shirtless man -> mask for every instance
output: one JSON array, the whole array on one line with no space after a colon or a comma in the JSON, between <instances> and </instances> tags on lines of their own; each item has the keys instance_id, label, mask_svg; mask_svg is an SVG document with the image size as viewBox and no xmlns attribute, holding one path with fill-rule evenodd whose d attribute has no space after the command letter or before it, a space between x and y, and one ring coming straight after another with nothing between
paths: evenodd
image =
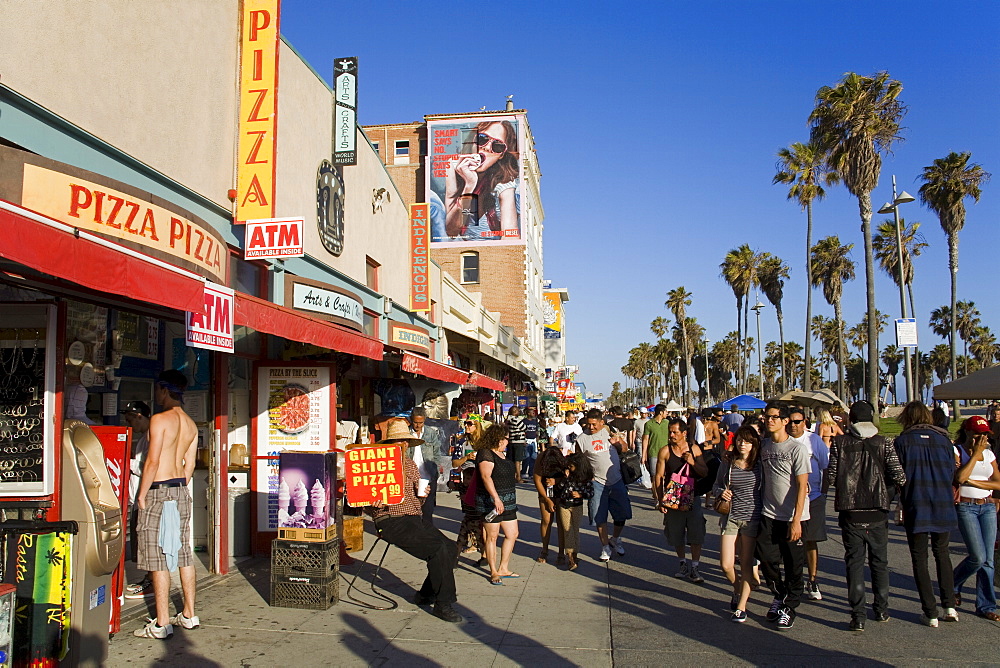
<instances>
[{"instance_id":1,"label":"shirtless man","mask_svg":"<svg viewBox=\"0 0 1000 668\"><path fill-rule=\"evenodd\" d=\"M192 501L187 485L193 473L197 446L197 429L195 423L180 407L187 381L181 372L170 369L160 374L154 393L155 401L164 409L152 417L149 424L149 443L137 498L139 510L137 526L138 540L138 568L151 572L155 598L157 618L134 632L134 636L165 640L173 635L173 625L178 624L187 629L197 628L201 620L194 614L195 596L195 572L189 535ZM169 617L170 570L176 565L179 570L184 602L184 609L173 618ZM173 540L160 547L160 522L169 523Z\"/></svg>"}]
</instances>

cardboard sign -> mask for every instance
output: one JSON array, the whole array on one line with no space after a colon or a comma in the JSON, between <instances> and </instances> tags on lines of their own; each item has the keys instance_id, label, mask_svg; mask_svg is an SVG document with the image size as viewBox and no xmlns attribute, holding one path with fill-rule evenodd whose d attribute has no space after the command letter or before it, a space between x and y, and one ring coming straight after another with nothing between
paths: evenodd
<instances>
[{"instance_id":1,"label":"cardboard sign","mask_svg":"<svg viewBox=\"0 0 1000 668\"><path fill-rule=\"evenodd\" d=\"M234 352L234 291L229 288L206 281L205 288L205 314L186 313L186 344L190 346L230 353Z\"/></svg>"},{"instance_id":2,"label":"cardboard sign","mask_svg":"<svg viewBox=\"0 0 1000 668\"><path fill-rule=\"evenodd\" d=\"M345 456L345 488L348 505L355 507L371 505L376 500L388 505L400 504L404 497L404 484L405 478L402 466L402 448L393 444L384 444L348 450Z\"/></svg>"},{"instance_id":3,"label":"cardboard sign","mask_svg":"<svg viewBox=\"0 0 1000 668\"><path fill-rule=\"evenodd\" d=\"M303 228L304 220L300 218L281 218L279 219L259 219L246 221L245 252L245 259L283 258L294 257L300 257L304 255L303 242Z\"/></svg>"}]
</instances>

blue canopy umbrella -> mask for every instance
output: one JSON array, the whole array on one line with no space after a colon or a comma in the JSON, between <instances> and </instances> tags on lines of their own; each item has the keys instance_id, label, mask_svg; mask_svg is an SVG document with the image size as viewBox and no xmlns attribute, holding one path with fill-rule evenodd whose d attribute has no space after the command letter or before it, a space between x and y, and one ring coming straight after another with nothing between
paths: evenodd
<instances>
[{"instance_id":1,"label":"blue canopy umbrella","mask_svg":"<svg viewBox=\"0 0 1000 668\"><path fill-rule=\"evenodd\" d=\"M765 408L766 402L754 396L746 394L742 394L714 405L712 408L717 408L730 409L735 404L739 410L755 410Z\"/></svg>"}]
</instances>

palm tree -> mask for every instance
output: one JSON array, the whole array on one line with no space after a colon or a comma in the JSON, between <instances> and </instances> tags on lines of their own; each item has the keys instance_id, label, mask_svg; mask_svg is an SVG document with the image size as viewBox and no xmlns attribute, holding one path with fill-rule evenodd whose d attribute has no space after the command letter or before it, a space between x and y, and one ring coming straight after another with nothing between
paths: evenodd
<instances>
[{"instance_id":1,"label":"palm tree","mask_svg":"<svg viewBox=\"0 0 1000 668\"><path fill-rule=\"evenodd\" d=\"M781 304L783 297L783 288L785 280L789 280L789 267L779 258L775 256L768 256L761 260L757 271L759 284L766 297L775 308L776 315L779 326L779 338L781 347L780 351L781 387L782 392L787 391L786 363L783 354L785 341L783 331L783 316Z\"/></svg>"},{"instance_id":2,"label":"palm tree","mask_svg":"<svg viewBox=\"0 0 1000 668\"><path fill-rule=\"evenodd\" d=\"M663 337L669 328L669 320L658 315L650 324L650 329L657 338L658 342ZM666 385L666 375L664 375L664 385Z\"/></svg>"},{"instance_id":3,"label":"palm tree","mask_svg":"<svg viewBox=\"0 0 1000 668\"><path fill-rule=\"evenodd\" d=\"M812 251L813 279L815 285L822 288L825 299L834 308L838 334L838 395L844 399L844 366L845 365L843 323L841 304L842 291L844 282L855 279L855 263L849 256L854 244L841 245L838 236L829 236L817 242ZM874 329L874 319L869 322L869 331ZM877 386L873 397L878 395ZM873 331L870 336L876 336Z\"/></svg>"},{"instance_id":4,"label":"palm tree","mask_svg":"<svg viewBox=\"0 0 1000 668\"><path fill-rule=\"evenodd\" d=\"M981 326L976 328L975 332L969 345L969 349L975 358L983 368L991 366L997 357L1000 347L998 347L996 338L991 332L988 327Z\"/></svg>"},{"instance_id":5,"label":"palm tree","mask_svg":"<svg viewBox=\"0 0 1000 668\"><path fill-rule=\"evenodd\" d=\"M664 305L672 312L681 331L683 357L685 361L685 372L683 378L685 403L687 403L688 395L690 391L691 352L688 343L688 335L686 327L686 307L691 305L691 293L685 290L684 285L668 292L666 301Z\"/></svg>"},{"instance_id":6,"label":"palm tree","mask_svg":"<svg viewBox=\"0 0 1000 668\"><path fill-rule=\"evenodd\" d=\"M897 346L890 344L883 351L881 357L882 362L886 365L888 375L892 378L892 383L894 402L899 404L897 390L896 377L898 374L900 364L903 360L903 353Z\"/></svg>"},{"instance_id":7,"label":"palm tree","mask_svg":"<svg viewBox=\"0 0 1000 668\"><path fill-rule=\"evenodd\" d=\"M720 265L721 277L732 289L737 302L737 336L739 340L741 332L744 338L747 333L742 329L744 300L747 300L750 288L754 280L757 254L752 250L748 244L744 244L739 247L729 251ZM737 377L737 385L742 380L745 386L745 369L740 368ZM740 367L742 367L742 345L741 347Z\"/></svg>"},{"instance_id":8,"label":"palm tree","mask_svg":"<svg viewBox=\"0 0 1000 668\"><path fill-rule=\"evenodd\" d=\"M864 240L867 311L869 316L868 367L868 399L877 406L879 386L878 353L874 314L876 307L871 222L872 213L871 193L878 184L881 167L881 153L889 152L893 143L900 138L900 122L907 108L897 99L903 87L899 81L890 79L886 71L863 77L851 71L834 87L824 86L816 93L816 105L809 118L812 123L812 136L828 153L828 164L840 174L848 191L858 199Z\"/></svg>"},{"instance_id":9,"label":"palm tree","mask_svg":"<svg viewBox=\"0 0 1000 668\"><path fill-rule=\"evenodd\" d=\"M726 382L727 389L734 390L737 388L730 386L729 380L740 364L739 340L739 332L730 332L721 340L712 345L710 356L719 372L719 380ZM712 378L713 384L717 378Z\"/></svg>"},{"instance_id":10,"label":"palm tree","mask_svg":"<svg viewBox=\"0 0 1000 668\"><path fill-rule=\"evenodd\" d=\"M956 330L958 335L963 341L966 364L968 361L968 345L970 340L981 323L980 318L981 314L972 301L958 301L956 304ZM964 374L968 374L967 365L964 369Z\"/></svg>"},{"instance_id":11,"label":"palm tree","mask_svg":"<svg viewBox=\"0 0 1000 668\"><path fill-rule=\"evenodd\" d=\"M873 250L880 267L899 287L898 259L895 223L891 218L880 223L873 238ZM917 222L907 225L901 221L902 262L904 287L908 290L910 303L910 313L914 313L913 283L914 273L912 258L921 255L923 249L928 246L919 230L921 223Z\"/></svg>"},{"instance_id":12,"label":"palm tree","mask_svg":"<svg viewBox=\"0 0 1000 668\"><path fill-rule=\"evenodd\" d=\"M868 336L868 319L867 314L864 314L859 324L847 331L848 335L851 339L851 343L859 349L859 354L862 359L865 360L864 350L867 346ZM889 316L876 309L876 336L877 338L885 331Z\"/></svg>"},{"instance_id":13,"label":"palm tree","mask_svg":"<svg viewBox=\"0 0 1000 668\"><path fill-rule=\"evenodd\" d=\"M825 197L824 185L831 186L839 182L839 174L829 168L825 153L817 143L796 143L778 151L777 172L772 180L772 184L779 183L790 185L787 198L796 200L807 213L806 249L807 297L805 323L806 332L804 353L807 369L803 376L803 391L811 390L811 371L808 366L810 358L810 322L812 315L812 296L813 284L811 272L812 221L812 203Z\"/></svg>"},{"instance_id":14,"label":"palm tree","mask_svg":"<svg viewBox=\"0 0 1000 668\"><path fill-rule=\"evenodd\" d=\"M918 193L921 202L937 215L941 226L948 239L949 253L949 266L951 277L951 316L950 331L951 369L953 378L957 375L955 342L955 335L957 327L957 306L958 236L965 223L965 198L970 197L977 203L981 195L981 187L991 176L978 164L969 162L971 152L956 153L952 151L947 157L934 160L933 164L925 167L921 177L923 181ZM958 415L958 402L954 401L955 414Z\"/></svg>"},{"instance_id":15,"label":"palm tree","mask_svg":"<svg viewBox=\"0 0 1000 668\"><path fill-rule=\"evenodd\" d=\"M929 360L931 366L941 382L945 382L949 380L949 376L954 380L954 375L949 373L951 369L951 347L946 344L939 344L930 351Z\"/></svg>"}]
</instances>

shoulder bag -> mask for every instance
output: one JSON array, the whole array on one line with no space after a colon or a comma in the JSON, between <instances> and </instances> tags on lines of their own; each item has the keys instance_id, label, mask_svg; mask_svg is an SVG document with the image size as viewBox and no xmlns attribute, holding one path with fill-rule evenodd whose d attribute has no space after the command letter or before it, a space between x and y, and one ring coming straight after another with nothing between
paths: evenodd
<instances>
[{"instance_id":1,"label":"shoulder bag","mask_svg":"<svg viewBox=\"0 0 1000 668\"><path fill-rule=\"evenodd\" d=\"M679 471L672 474L665 487L661 502L661 507L671 510L686 511L691 510L693 503L694 478L690 472L690 466L686 461Z\"/></svg>"},{"instance_id":2,"label":"shoulder bag","mask_svg":"<svg viewBox=\"0 0 1000 668\"><path fill-rule=\"evenodd\" d=\"M731 511L731 499L729 500L724 499L721 494L715 498L713 506L715 511L722 515L728 515ZM732 463L729 463L729 467L726 474L726 483L723 489L723 491L730 489L731 474L732 468Z\"/></svg>"}]
</instances>

